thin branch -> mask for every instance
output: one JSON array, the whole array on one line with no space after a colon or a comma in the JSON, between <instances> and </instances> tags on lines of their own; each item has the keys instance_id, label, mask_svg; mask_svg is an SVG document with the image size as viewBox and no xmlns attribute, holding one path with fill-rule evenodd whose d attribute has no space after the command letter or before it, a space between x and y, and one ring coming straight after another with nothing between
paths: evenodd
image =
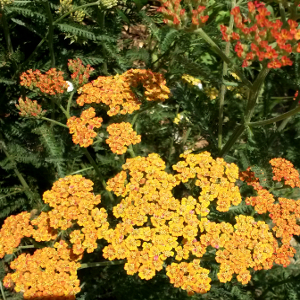
<instances>
[{"instance_id":1,"label":"thin branch","mask_svg":"<svg viewBox=\"0 0 300 300\"><path fill-rule=\"evenodd\" d=\"M81 265L78 269L78 270L92 267L99 267L111 265L120 265L125 263L125 261L123 260L119 261L109 261L99 262L87 263L81 264Z\"/></svg>"},{"instance_id":2,"label":"thin branch","mask_svg":"<svg viewBox=\"0 0 300 300\"><path fill-rule=\"evenodd\" d=\"M223 117L224 101L227 88L225 84L223 83L221 87L220 97L219 104L219 113L218 140L218 148L220 152L222 148L222 141L223 121ZM222 80L227 75L227 71L228 67L227 63L224 60L223 65ZM230 33L233 29L234 21L234 16L231 13L230 17L229 28ZM228 42L227 40L225 50L225 54L228 58L229 55L230 49L231 44L229 40ZM232 0L231 5L232 10L236 5L236 0Z\"/></svg>"},{"instance_id":3,"label":"thin branch","mask_svg":"<svg viewBox=\"0 0 300 300\"><path fill-rule=\"evenodd\" d=\"M68 126L59 122L45 117L41 117L40 119L51 122L55 124L63 127L68 128Z\"/></svg>"}]
</instances>

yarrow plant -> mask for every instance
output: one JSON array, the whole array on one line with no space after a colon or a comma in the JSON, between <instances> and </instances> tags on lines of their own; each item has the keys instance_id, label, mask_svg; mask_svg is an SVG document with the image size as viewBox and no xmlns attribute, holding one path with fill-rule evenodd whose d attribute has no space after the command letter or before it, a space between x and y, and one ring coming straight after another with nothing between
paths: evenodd
<instances>
[{"instance_id":1,"label":"yarrow plant","mask_svg":"<svg viewBox=\"0 0 300 300\"><path fill-rule=\"evenodd\" d=\"M227 13L229 3L199 0L161 0L159 9L149 13L140 1L131 2L62 0L54 5L51 0L38 3L25 1L10 3L0 0L0 22L5 34L1 38L7 47L0 47L0 56L9 58L8 63L0 66L6 75L10 67L14 72L10 78L0 77L0 83L6 85L5 93L0 96L1 107L0 116L0 166L4 171L0 178L0 216L3 220L0 231L0 276L0 292L3 299L9 299L14 291L25 299L93 299L98 297L127 298L136 299L135 290L142 298L172 299L207 293L204 297L211 299L291 299L299 298L299 266L300 205L298 159L299 119L293 118L299 111L299 75L299 1L231 1L231 9ZM30 56L22 61L22 47L15 47L17 33L9 34L11 30L23 24L39 35L41 28L32 28L36 16L48 31ZM75 37L85 44L85 48L67 45L57 33L60 29L65 36ZM135 47L133 19L144 35ZM111 265L123 265L112 273ZM95 271L85 272L79 270L93 267ZM20 5L25 8L19 21ZM28 25L26 19L30 15L33 23ZM37 53L47 50L47 57ZM100 273L94 267L105 267ZM127 38L134 41L128 47ZM17 97L11 91L18 88ZM171 283L171 289L162 286ZM32 56L38 60L31 64ZM6 21L14 21L13 27Z\"/></svg>"}]
</instances>

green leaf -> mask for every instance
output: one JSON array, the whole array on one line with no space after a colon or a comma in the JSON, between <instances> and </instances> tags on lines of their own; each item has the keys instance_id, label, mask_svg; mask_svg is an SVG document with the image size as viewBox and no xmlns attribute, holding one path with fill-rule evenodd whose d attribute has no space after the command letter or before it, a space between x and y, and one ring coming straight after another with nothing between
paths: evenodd
<instances>
[{"instance_id":1,"label":"green leaf","mask_svg":"<svg viewBox=\"0 0 300 300\"><path fill-rule=\"evenodd\" d=\"M126 15L125 15L123 11L117 8L116 10L118 14L122 19L123 21L129 25L130 25L130 21Z\"/></svg>"}]
</instances>

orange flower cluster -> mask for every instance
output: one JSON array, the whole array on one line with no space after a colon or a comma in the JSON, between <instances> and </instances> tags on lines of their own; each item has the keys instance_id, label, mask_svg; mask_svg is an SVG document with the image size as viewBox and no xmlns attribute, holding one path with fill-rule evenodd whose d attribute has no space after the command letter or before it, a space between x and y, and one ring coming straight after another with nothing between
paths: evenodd
<instances>
[{"instance_id":1,"label":"orange flower cluster","mask_svg":"<svg viewBox=\"0 0 300 300\"><path fill-rule=\"evenodd\" d=\"M15 251L13 250L18 247L21 241L24 236L29 237L31 236L33 228L30 224L30 213L23 212L15 216L10 216L6 218L2 227L0 231L0 258L3 258L5 254L11 254Z\"/></svg>"},{"instance_id":2,"label":"orange flower cluster","mask_svg":"<svg viewBox=\"0 0 300 300\"><path fill-rule=\"evenodd\" d=\"M55 182L51 190L44 193L43 198L44 202L49 204L53 209L47 213L50 220L50 225L52 228L65 230L73 226L75 220L78 225L84 227L80 230L74 230L70 235L71 239L70 240L73 245L73 252L76 254L82 254L86 248L88 253L90 253L94 251L97 247L96 241L101 232L109 227L107 220L107 214L105 208L94 208L97 204L101 203L101 196L99 195L95 196L91 191L92 191L93 182L79 175L73 175L62 178Z\"/></svg>"},{"instance_id":3,"label":"orange flower cluster","mask_svg":"<svg viewBox=\"0 0 300 300\"><path fill-rule=\"evenodd\" d=\"M198 199L200 201L197 205L196 211L203 217L207 216L210 211L208 208L211 202L217 199L217 210L224 212L228 211L231 204L238 205L241 201L241 196L238 187L234 184L238 177L238 167L234 164L227 164L221 157L214 160L208 152L204 152L199 154L190 154L187 152L181 155L186 161L181 161L172 167L180 174L175 177L182 182L187 182L191 179L196 179L195 185L200 187L202 190Z\"/></svg>"},{"instance_id":4,"label":"orange flower cluster","mask_svg":"<svg viewBox=\"0 0 300 300\"><path fill-rule=\"evenodd\" d=\"M102 124L103 120L101 117L95 117L95 109L91 107L91 108L88 109L83 111L80 117L81 118L78 118L74 116L68 119L67 124L69 128L69 130L72 135L72 139L75 144L79 144L82 147L87 147L93 144L93 138L97 136L97 134L94 130L94 128L100 128Z\"/></svg>"},{"instance_id":5,"label":"orange flower cluster","mask_svg":"<svg viewBox=\"0 0 300 300\"><path fill-rule=\"evenodd\" d=\"M291 65L294 63L287 57L294 51L300 52L300 43L296 44L300 37L300 30L296 28L299 26L296 21L289 19L287 28L283 28L283 24L280 20L272 21L267 17L271 14L264 5L256 7L255 2L248 2L248 18L243 19L239 6L232 9L231 13L234 17L234 23L237 30L230 34L228 27L221 25L221 32L225 41L236 40L235 52L236 52L239 58L243 59L243 67L250 66L253 60L268 61L268 68L279 68L283 66ZM247 42L251 43L250 49L248 50Z\"/></svg>"},{"instance_id":6,"label":"orange flower cluster","mask_svg":"<svg viewBox=\"0 0 300 300\"><path fill-rule=\"evenodd\" d=\"M32 100L26 97L26 99L24 102L22 98L19 98L18 103L20 104L16 104L17 109L20 110L19 115L23 117L33 117L38 118L43 116L46 112L46 110L42 110L42 109L41 105L37 104L37 101L35 100L32 101Z\"/></svg>"},{"instance_id":7,"label":"orange flower cluster","mask_svg":"<svg viewBox=\"0 0 300 300\"><path fill-rule=\"evenodd\" d=\"M200 267L200 259L195 259L190 263L183 262L178 264L177 263L173 263L166 268L167 273L166 273L169 278L171 283L176 287L181 287L182 289L187 291L188 295L192 296L195 292L198 293L203 294L210 290L210 286L211 278L208 277L209 271L207 269Z\"/></svg>"},{"instance_id":8,"label":"orange flower cluster","mask_svg":"<svg viewBox=\"0 0 300 300\"><path fill-rule=\"evenodd\" d=\"M142 84L145 90L145 96L148 101L152 101L159 100L163 101L169 97L170 92L162 75L158 73L154 73L150 70L130 70L121 75L111 76L100 76L95 80L85 85L79 89L80 96L78 97L77 102L81 107L86 103L102 103L108 105L109 109L107 113L110 117L119 114L130 114L140 108L141 103L137 97L131 89L131 87L136 87L140 84Z\"/></svg>"},{"instance_id":9,"label":"orange flower cluster","mask_svg":"<svg viewBox=\"0 0 300 300\"><path fill-rule=\"evenodd\" d=\"M9 273L4 279L4 286L7 288L14 286L15 292L22 292L24 299L55 299L60 297L64 297L69 300L75 299L75 294L80 291L79 285L80 283L77 277L77 270L80 266L80 264L76 262L76 257L68 247L66 242L61 241L53 246L57 249L47 247L42 249L36 250L33 255L23 253L10 264L10 268L16 270L13 274Z\"/></svg>"},{"instance_id":10,"label":"orange flower cluster","mask_svg":"<svg viewBox=\"0 0 300 300\"><path fill-rule=\"evenodd\" d=\"M124 122L120 123L114 123L108 126L107 130L110 135L106 142L109 146L110 147L112 152L120 155L124 153L128 150L126 146L133 145L141 142L141 136L136 133L133 129L131 124L127 122Z\"/></svg>"},{"instance_id":11,"label":"orange flower cluster","mask_svg":"<svg viewBox=\"0 0 300 300\"><path fill-rule=\"evenodd\" d=\"M254 197L247 197L245 201L247 205L252 205L259 214L262 214L267 212L271 210L270 209L275 201L275 200L272 194L270 193L265 189L263 189L259 184L260 188L260 189L257 190L258 195Z\"/></svg>"},{"instance_id":12,"label":"orange flower cluster","mask_svg":"<svg viewBox=\"0 0 300 300\"><path fill-rule=\"evenodd\" d=\"M208 20L209 16L204 13L206 6L201 5L202 0L193 1L189 1L189 6L190 10L188 11L182 8L181 3L180 5L181 0L170 0L172 1L161 0L162 6L157 11L163 13L164 17L164 23L173 26L178 29L186 27L192 20L192 24L189 29L195 30L195 29L203 27Z\"/></svg>"},{"instance_id":13,"label":"orange flower cluster","mask_svg":"<svg viewBox=\"0 0 300 300\"><path fill-rule=\"evenodd\" d=\"M274 246L274 252L272 260L279 264L286 266L290 264L290 257L293 257L295 253L295 249L289 244L293 235L300 235L300 227L297 223L297 219L300 218L300 200L295 201L295 200L283 198L278 198L278 203L276 203L274 196L260 185L254 178L252 174L252 183L244 173L240 178L242 180L246 180L247 184L253 185L258 195L253 197L246 198L246 204L252 205L259 214L268 213L275 226L272 228L277 238L281 238L281 247L276 243ZM293 187L297 186L299 178L299 174L293 167L292 163L284 159L276 158L269 161L273 167L273 171L274 175L273 180L281 181L283 177L286 181L284 183Z\"/></svg>"},{"instance_id":14,"label":"orange flower cluster","mask_svg":"<svg viewBox=\"0 0 300 300\"><path fill-rule=\"evenodd\" d=\"M67 91L68 85L66 81L64 80L62 71L58 71L54 68L48 70L44 75L38 70L33 71L31 69L21 74L20 79L20 85L27 87L32 90L32 89L37 88L43 93L52 95L61 94Z\"/></svg>"},{"instance_id":15,"label":"orange flower cluster","mask_svg":"<svg viewBox=\"0 0 300 300\"><path fill-rule=\"evenodd\" d=\"M293 235L300 235L300 227L297 223L297 221L300 217L300 200L295 201L295 200L283 198L278 198L279 203L272 205L269 210L270 212L270 216L273 222L277 226L274 226L272 230L276 232L276 237L281 238L283 244L289 244L291 239Z\"/></svg>"},{"instance_id":16,"label":"orange flower cluster","mask_svg":"<svg viewBox=\"0 0 300 300\"><path fill-rule=\"evenodd\" d=\"M280 181L284 179L285 186L286 185L288 185L294 188L296 185L296 187L300 187L300 182L299 175L298 171L294 168L293 164L287 160L282 158L275 158L269 161L272 166L274 177L273 175L273 180Z\"/></svg>"},{"instance_id":17,"label":"orange flower cluster","mask_svg":"<svg viewBox=\"0 0 300 300\"><path fill-rule=\"evenodd\" d=\"M246 285L251 279L249 268L260 269L270 269L273 264L274 247L277 243L271 231L270 233L268 224L262 221L256 222L253 217L240 215L241 216L236 217L236 225L233 226L228 223L214 224L216 235L219 231L221 241L219 244L220 249L216 252L216 261L221 264L219 273L217 275L221 283L222 282L226 282L232 279L233 274L237 274L237 280Z\"/></svg>"},{"instance_id":18,"label":"orange flower cluster","mask_svg":"<svg viewBox=\"0 0 300 300\"><path fill-rule=\"evenodd\" d=\"M90 75L94 70L90 65L84 66L81 59L79 58L72 60L68 60L68 68L71 73L72 71L71 77L76 85L80 86L87 83L90 76Z\"/></svg>"}]
</instances>

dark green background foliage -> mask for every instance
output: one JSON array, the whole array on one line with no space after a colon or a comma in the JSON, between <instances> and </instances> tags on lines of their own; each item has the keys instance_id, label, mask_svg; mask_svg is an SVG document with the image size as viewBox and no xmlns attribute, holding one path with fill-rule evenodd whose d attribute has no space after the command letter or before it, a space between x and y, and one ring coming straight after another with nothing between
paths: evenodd
<instances>
[{"instance_id":1,"label":"dark green background foliage","mask_svg":"<svg viewBox=\"0 0 300 300\"><path fill-rule=\"evenodd\" d=\"M136 120L133 127L142 137L142 143L133 147L137 155L145 156L153 152L159 153L166 162L168 172L172 171L170 166L179 160L179 156L184 150L193 148L194 152L210 151L215 158L219 155L217 142L218 132L218 98L212 101L204 90L190 86L181 79L183 74L189 74L201 80L205 87L221 88L223 62L203 39L196 34L176 30L165 25L153 6L159 5L158 1L134 0L123 1L116 7L106 10L104 23L103 12L97 5L84 8L86 15L83 22L77 23L67 16L55 25L51 35L50 14L55 22L61 16L56 13L60 1L23 1L5 7L0 18L0 225L8 215L35 209L35 213L49 209L42 201L42 195L59 178L72 174L80 174L94 181L94 193L102 195L102 203L111 214L112 208L120 199L112 203L102 186L99 178L81 148L73 143L67 128L63 128L41 120L20 118L15 105L20 96L36 100L47 112L47 117L55 116L55 120L65 124L67 120L52 103L50 97L29 91L19 85L19 75L28 69L46 71L53 67L63 71L65 80L71 80L67 67L68 59L80 58L85 65L90 64L95 70L90 79L100 76L120 74L131 68L144 68L163 73L171 92L171 98L163 104L148 103L141 97L143 103L140 111L128 116L107 117L104 107L96 106L97 115L104 119L103 127L99 129L95 142L89 149L99 168L103 178L107 180L119 172L128 154L118 156L113 154L106 143L107 133L105 129L109 123ZM300 271L298 253L288 269L277 266L271 270L254 272L251 282L244 287L234 279L226 285L217 280L218 263L207 253L200 265L211 270L212 288L208 294L188 297L185 292L170 285L167 277L162 271L150 281L143 281L137 276L128 276L121 265L117 265L79 270L82 290L77 299L163 300L172 299L242 299L300 299ZM298 114L289 120L261 127L248 128L224 158L229 162L235 162L242 171L250 165L258 178L263 179L267 178L266 187L273 188L275 196L299 199L299 189L289 189L273 183L269 160L275 157L285 157L300 169L300 119ZM296 106L299 99L293 101L294 94L300 87L299 55L294 55L293 66L271 71L266 80L260 94L252 122L274 117ZM242 99L235 98L238 89L246 88L230 74L223 79L237 89L227 91L225 98L223 134L225 144L236 126L243 122L246 94L242 92ZM204 30L221 49L225 48L217 24L228 24L231 1L210 1L210 18ZM238 214L254 215L257 220L264 220L265 216L258 215L243 202L237 207L231 208L227 214L211 209L211 219L235 223L234 218ZM93 262L102 261L102 250L105 244L100 240L98 249L92 254L84 256L83 262ZM252 83L261 68L257 63L243 71ZM16 255L7 255L0 264L0 280L4 277L9 263ZM127 27L147 25L147 32L143 35L134 35ZM243 198L253 194L253 189L239 182ZM6 299L21 299L21 296L9 290L5 290ZM79 116L82 110L74 101L70 114ZM65 107L70 96L66 92L58 100ZM88 0L74 0L74 7L92 3ZM172 122L179 112L185 117L178 125ZM182 185L175 193L180 196L190 187ZM279 16L278 5L272 3L274 17ZM138 49L132 42L136 39L143 43ZM231 59L241 64L231 50ZM241 1L241 7L246 8L247 1ZM31 239L24 239L25 244L31 244ZM55 52L52 57L51 46Z\"/></svg>"}]
</instances>

